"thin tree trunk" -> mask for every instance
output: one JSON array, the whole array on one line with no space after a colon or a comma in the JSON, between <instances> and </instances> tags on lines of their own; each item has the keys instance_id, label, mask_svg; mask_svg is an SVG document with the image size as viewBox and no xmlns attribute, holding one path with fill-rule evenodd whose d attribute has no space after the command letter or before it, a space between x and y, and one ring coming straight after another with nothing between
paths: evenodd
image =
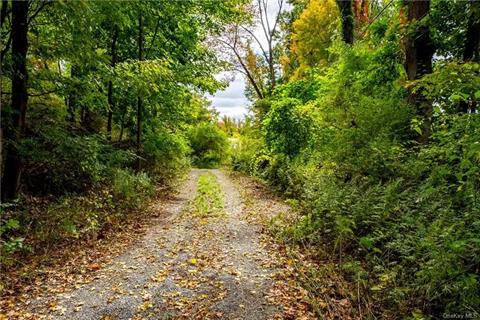
<instances>
[{"instance_id":1,"label":"thin tree trunk","mask_svg":"<svg viewBox=\"0 0 480 320\"><path fill-rule=\"evenodd\" d=\"M405 68L409 80L416 80L427 74L432 73L432 60L435 50L433 42L430 36L429 26L423 23L413 31L406 36L405 45ZM414 104L417 108L417 112L423 119L423 124L422 133L419 139L419 143L426 143L430 137L432 110L432 103L426 99L424 95L418 92L410 91L408 99L410 103ZM428 15L430 7L430 1L405 0L407 7L407 18L408 24L416 23L424 18Z\"/></svg>"},{"instance_id":2,"label":"thin tree trunk","mask_svg":"<svg viewBox=\"0 0 480 320\"><path fill-rule=\"evenodd\" d=\"M253 87L259 99L263 99L264 97L263 93L262 92L255 79L248 68L243 61L242 57L240 55L233 45L232 47L231 47L247 77L250 83Z\"/></svg>"},{"instance_id":3,"label":"thin tree trunk","mask_svg":"<svg viewBox=\"0 0 480 320\"><path fill-rule=\"evenodd\" d=\"M138 155L137 162L137 170L140 170L141 166L141 162L139 157L141 149L141 144L142 122L142 115L143 103L142 98L138 95L137 102L137 135L136 139L137 157ZM140 62L143 60L143 18L140 12L139 19L139 28L138 47L139 51L138 52L138 58ZM139 71L141 73L141 65Z\"/></svg>"},{"instance_id":4,"label":"thin tree trunk","mask_svg":"<svg viewBox=\"0 0 480 320\"><path fill-rule=\"evenodd\" d=\"M107 139L110 140L112 139L112 122L114 106L113 97L113 83L111 79L108 84L108 101L109 107L107 123ZM111 64L112 68L115 68L117 58L116 53L116 44L118 36L118 29L115 29L111 45Z\"/></svg>"},{"instance_id":5,"label":"thin tree trunk","mask_svg":"<svg viewBox=\"0 0 480 320\"><path fill-rule=\"evenodd\" d=\"M75 123L76 119L76 92L70 92L68 96L68 111L67 120L72 123ZM79 70L78 72L78 68L76 65L72 65L71 68L70 77L73 79L78 76Z\"/></svg>"},{"instance_id":6,"label":"thin tree trunk","mask_svg":"<svg viewBox=\"0 0 480 320\"><path fill-rule=\"evenodd\" d=\"M342 38L345 43L352 45L354 41L354 22L352 6L352 0L337 0L337 5L339 9L341 17L342 33Z\"/></svg>"},{"instance_id":7,"label":"thin tree trunk","mask_svg":"<svg viewBox=\"0 0 480 320\"><path fill-rule=\"evenodd\" d=\"M271 41L273 41L273 38L271 38L269 42L269 62L268 60L269 66L269 70L271 81L271 91L273 92L274 89L276 85L275 73L274 68L274 61L272 45Z\"/></svg>"},{"instance_id":8,"label":"thin tree trunk","mask_svg":"<svg viewBox=\"0 0 480 320\"><path fill-rule=\"evenodd\" d=\"M18 152L17 145L22 136L25 126L25 117L28 100L27 87L28 75L26 65L26 59L28 48L28 13L29 5L28 1L22 1L12 1L12 67L13 71L12 82L12 96L11 100L13 112L11 118L13 122L5 127L6 150L5 169L2 184L2 200L10 200L16 198L20 183L22 166L21 159Z\"/></svg>"},{"instance_id":9,"label":"thin tree trunk","mask_svg":"<svg viewBox=\"0 0 480 320\"><path fill-rule=\"evenodd\" d=\"M123 138L124 128L124 120L126 112L127 112L125 108L125 112L124 110L121 120L120 128L120 132L118 140L118 142L121 142Z\"/></svg>"}]
</instances>

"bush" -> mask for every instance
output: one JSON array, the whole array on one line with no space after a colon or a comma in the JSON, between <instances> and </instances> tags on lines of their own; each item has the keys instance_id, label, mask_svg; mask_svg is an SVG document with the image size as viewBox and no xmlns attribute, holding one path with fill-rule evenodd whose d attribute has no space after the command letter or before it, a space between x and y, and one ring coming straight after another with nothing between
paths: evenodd
<instances>
[{"instance_id":1,"label":"bush","mask_svg":"<svg viewBox=\"0 0 480 320\"><path fill-rule=\"evenodd\" d=\"M188 141L181 135L177 133L172 133L164 131L160 131L160 132L145 134L144 143L143 155L146 161L145 169L157 180L165 185L170 183L176 176L186 171L190 164L188 156L190 152L190 148L188 145Z\"/></svg>"},{"instance_id":2,"label":"bush","mask_svg":"<svg viewBox=\"0 0 480 320\"><path fill-rule=\"evenodd\" d=\"M232 140L232 146L231 165L233 169L239 171L250 174L253 174L254 170L254 165L253 161L255 160L258 153L262 151L263 147L264 147L263 140L252 136L242 135L233 139Z\"/></svg>"},{"instance_id":3,"label":"bush","mask_svg":"<svg viewBox=\"0 0 480 320\"><path fill-rule=\"evenodd\" d=\"M294 157L303 149L307 146L311 136L310 133L313 120L308 112L300 107L300 100L289 98L285 98L275 102L263 121L263 125L265 132L265 139L267 147L274 152L284 154L289 157Z\"/></svg>"},{"instance_id":4,"label":"bush","mask_svg":"<svg viewBox=\"0 0 480 320\"><path fill-rule=\"evenodd\" d=\"M138 173L136 174L128 170L118 169L113 176L112 189L113 196L115 201L118 201L124 205L133 208L137 208L154 194L154 186L151 178L145 173Z\"/></svg>"},{"instance_id":5,"label":"bush","mask_svg":"<svg viewBox=\"0 0 480 320\"><path fill-rule=\"evenodd\" d=\"M218 166L227 160L229 147L227 135L215 125L210 123L203 123L192 128L189 132L190 143L192 150L192 156L193 162L196 166L206 168L213 168Z\"/></svg>"},{"instance_id":6,"label":"bush","mask_svg":"<svg viewBox=\"0 0 480 320\"><path fill-rule=\"evenodd\" d=\"M57 128L53 128L42 132L39 136L23 139L20 146L20 152L25 164L26 169L23 176L25 181L25 185L29 191L34 191L46 194L62 194L68 192L83 192L102 180L104 171L107 168L101 159L104 148L99 138L90 136L87 137L66 135L64 131Z\"/></svg>"},{"instance_id":7,"label":"bush","mask_svg":"<svg viewBox=\"0 0 480 320\"><path fill-rule=\"evenodd\" d=\"M388 43L375 51L360 44L349 49L342 48L338 61L309 80L316 83L306 88L317 88L314 94L299 89L292 81L286 86L278 86L269 101L272 107L263 120L263 141L254 143L259 147L235 153L233 160L234 167L258 176L287 196L293 196L299 201L303 214L280 232L286 239L310 244L338 263L339 268L359 291L353 294L352 303L358 303L363 297L375 303L371 318L411 317L424 318L439 317L444 313L480 312L480 279L478 269L480 262L480 204L479 200L480 180L480 119L473 102L478 96L478 64L443 64L432 74L409 84L433 101L432 134L428 144L421 145L417 142L419 121L415 111L405 103L405 92L398 84L398 55Z\"/></svg>"}]
</instances>

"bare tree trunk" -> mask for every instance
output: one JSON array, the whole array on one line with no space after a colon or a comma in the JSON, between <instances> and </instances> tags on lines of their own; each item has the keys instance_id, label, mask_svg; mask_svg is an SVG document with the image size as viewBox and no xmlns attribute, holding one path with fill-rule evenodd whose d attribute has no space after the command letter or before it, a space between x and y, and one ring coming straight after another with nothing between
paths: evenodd
<instances>
[{"instance_id":1,"label":"bare tree trunk","mask_svg":"<svg viewBox=\"0 0 480 320\"><path fill-rule=\"evenodd\" d=\"M140 155L141 147L142 120L142 115L143 103L142 98L138 95L137 102L137 135L136 140L137 156ZM139 48L138 54L138 58L140 62L143 60L143 17L140 12L139 19L139 27L138 50ZM137 159L137 170L140 170L141 166L141 162L139 157Z\"/></svg>"},{"instance_id":2,"label":"bare tree trunk","mask_svg":"<svg viewBox=\"0 0 480 320\"><path fill-rule=\"evenodd\" d=\"M432 60L435 49L433 42L430 36L429 26L423 23L413 31L406 36L405 43L405 67L407 74L409 80L416 80L427 74L432 73ZM430 136L431 126L432 106L431 102L427 100L423 94L410 91L408 99L410 103L414 104L417 108L417 112L423 119L423 124L422 133L418 141L425 144ZM412 24L421 20L428 15L430 7L430 1L404 0L407 7L407 18L408 24Z\"/></svg>"},{"instance_id":3,"label":"bare tree trunk","mask_svg":"<svg viewBox=\"0 0 480 320\"><path fill-rule=\"evenodd\" d=\"M276 80L274 68L274 60L272 44L273 38L269 42L269 60L268 62L269 66L269 70L271 82L271 91L273 91L276 85Z\"/></svg>"},{"instance_id":4,"label":"bare tree trunk","mask_svg":"<svg viewBox=\"0 0 480 320\"><path fill-rule=\"evenodd\" d=\"M342 33L342 38L344 42L350 45L354 43L354 22L352 6L352 0L337 0L337 5L339 9L341 17Z\"/></svg>"},{"instance_id":5,"label":"bare tree trunk","mask_svg":"<svg viewBox=\"0 0 480 320\"><path fill-rule=\"evenodd\" d=\"M108 84L108 101L109 107L107 123L107 139L110 140L112 139L112 122L114 106L113 97L113 83L111 79ZM115 68L117 58L116 53L116 44L118 36L118 29L115 29L111 45L111 64L112 68Z\"/></svg>"},{"instance_id":6,"label":"bare tree trunk","mask_svg":"<svg viewBox=\"0 0 480 320\"><path fill-rule=\"evenodd\" d=\"M12 1L12 67L13 71L12 82L12 108L13 110L11 118L12 122L5 127L6 151L5 169L2 184L2 200L10 200L16 198L20 183L22 165L18 150L17 145L22 136L25 126L25 117L28 100L27 87L28 75L26 65L26 58L28 50L28 15L29 5L28 1L22 1Z\"/></svg>"}]
</instances>

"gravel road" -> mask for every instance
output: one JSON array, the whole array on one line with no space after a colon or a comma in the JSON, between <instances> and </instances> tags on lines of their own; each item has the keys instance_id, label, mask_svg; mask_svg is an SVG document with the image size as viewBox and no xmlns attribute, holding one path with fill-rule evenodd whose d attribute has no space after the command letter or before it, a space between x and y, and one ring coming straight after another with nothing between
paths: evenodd
<instances>
[{"instance_id":1,"label":"gravel road","mask_svg":"<svg viewBox=\"0 0 480 320\"><path fill-rule=\"evenodd\" d=\"M217 170L192 170L176 196L167 203L158 203L159 209L163 211L166 217L162 222L152 226L143 239L96 274L95 280L66 293L51 297L39 299L31 304L32 311L52 319L256 319L278 319L281 308L268 298L276 270L267 246L262 241L258 225L247 222L243 202L237 187L224 172ZM223 193L225 214L219 217L205 218L196 217L190 213L191 200L195 198L198 176L207 172L214 174Z\"/></svg>"}]
</instances>

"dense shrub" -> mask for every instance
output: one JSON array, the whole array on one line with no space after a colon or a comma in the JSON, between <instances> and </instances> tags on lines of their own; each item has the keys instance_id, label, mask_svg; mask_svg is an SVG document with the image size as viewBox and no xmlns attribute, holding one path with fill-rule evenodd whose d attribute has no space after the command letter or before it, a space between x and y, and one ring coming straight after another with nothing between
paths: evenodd
<instances>
[{"instance_id":1,"label":"dense shrub","mask_svg":"<svg viewBox=\"0 0 480 320\"><path fill-rule=\"evenodd\" d=\"M153 195L154 187L152 180L146 173L138 173L136 174L127 170L120 169L115 172L112 183L112 191L114 199L115 200L133 208L139 207L143 203L151 196Z\"/></svg>"},{"instance_id":2,"label":"dense shrub","mask_svg":"<svg viewBox=\"0 0 480 320\"><path fill-rule=\"evenodd\" d=\"M184 173L189 166L190 165L189 158L190 149L187 140L180 133L172 133L164 131L150 133L145 136L144 149L143 151L146 162L146 169L152 176L158 179L164 184L168 184L168 182L173 180L179 173Z\"/></svg>"},{"instance_id":3,"label":"dense shrub","mask_svg":"<svg viewBox=\"0 0 480 320\"><path fill-rule=\"evenodd\" d=\"M289 157L295 156L303 149L307 146L309 141L312 122L311 116L307 111L301 108L299 99L286 98L275 102L263 121L263 125L265 132L265 140L268 148L274 152L283 154Z\"/></svg>"},{"instance_id":4,"label":"dense shrub","mask_svg":"<svg viewBox=\"0 0 480 320\"><path fill-rule=\"evenodd\" d=\"M194 164L199 167L212 168L218 166L227 160L229 144L227 135L215 125L210 123L202 123L192 128L189 132L190 145L192 149L192 159Z\"/></svg>"},{"instance_id":5,"label":"dense shrub","mask_svg":"<svg viewBox=\"0 0 480 320\"><path fill-rule=\"evenodd\" d=\"M254 163L256 158L259 153L263 150L264 146L263 140L257 137L253 134L246 134L233 138L232 142L231 165L233 169L239 171L250 174L253 174L255 165Z\"/></svg>"},{"instance_id":6,"label":"dense shrub","mask_svg":"<svg viewBox=\"0 0 480 320\"><path fill-rule=\"evenodd\" d=\"M292 225L286 225L281 232L285 238L318 247L338 261L339 268L358 288L360 294L376 302L371 314L380 317L415 317L440 316L445 313L479 312L480 218L479 192L480 188L480 148L478 142L480 135L480 119L471 102L479 97L478 64L443 64L431 75L409 84L433 101L432 135L428 144L420 145L417 139L422 124L416 113L405 102L405 90L399 86L398 57L393 44L387 42L374 51L362 44L346 49L339 46L337 62L308 80L315 83L304 88L314 88L315 93L298 89L294 81L278 87L269 101L271 108L261 124L262 134L255 135L255 148L238 147L233 163L234 168L256 175L283 193L300 201L303 216Z\"/></svg>"}]
</instances>

